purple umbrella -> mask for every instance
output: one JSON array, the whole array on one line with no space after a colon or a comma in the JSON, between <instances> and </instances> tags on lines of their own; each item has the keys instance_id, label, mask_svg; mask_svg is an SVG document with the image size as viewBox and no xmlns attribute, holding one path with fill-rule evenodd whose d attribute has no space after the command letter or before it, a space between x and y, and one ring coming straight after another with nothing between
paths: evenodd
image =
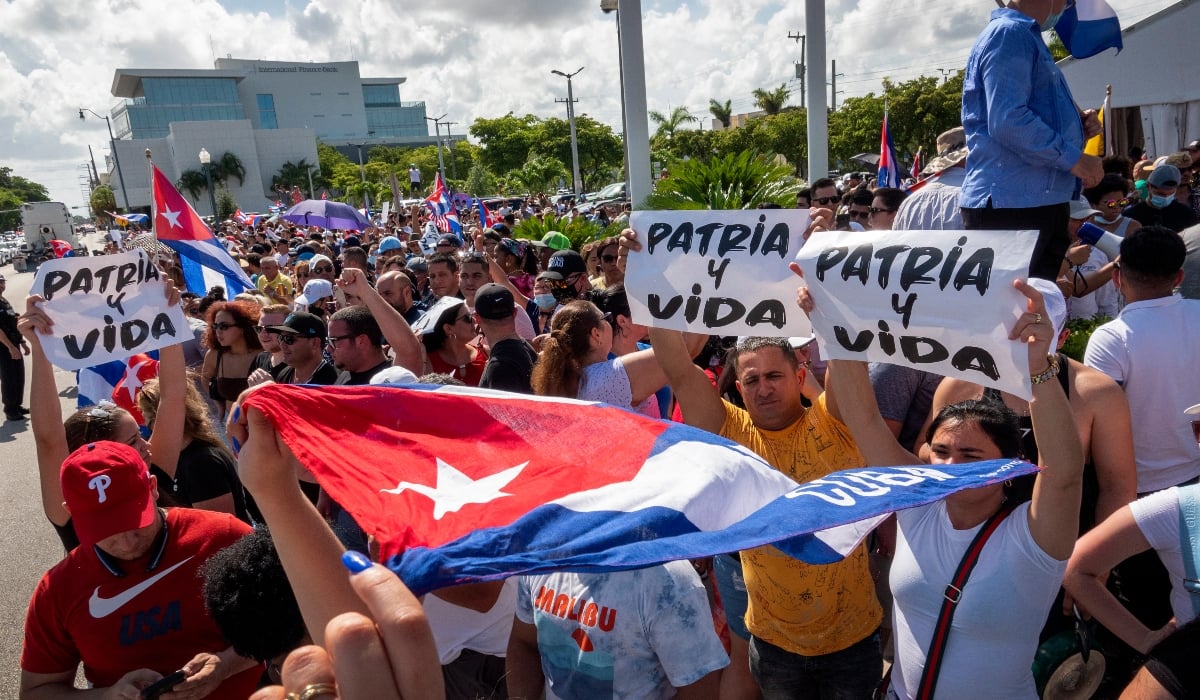
<instances>
[{"instance_id":1,"label":"purple umbrella","mask_svg":"<svg viewBox=\"0 0 1200 700\"><path fill-rule=\"evenodd\" d=\"M319 226L329 229L352 230L364 230L372 225L362 214L350 205L330 200L307 199L291 207L280 216L284 220L306 226Z\"/></svg>"}]
</instances>

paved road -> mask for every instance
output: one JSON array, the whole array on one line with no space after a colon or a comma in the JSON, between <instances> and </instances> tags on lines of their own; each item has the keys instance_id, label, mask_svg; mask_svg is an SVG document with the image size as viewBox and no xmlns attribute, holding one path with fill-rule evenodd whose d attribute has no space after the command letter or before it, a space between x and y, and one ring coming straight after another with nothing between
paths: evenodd
<instances>
[{"instance_id":1,"label":"paved road","mask_svg":"<svg viewBox=\"0 0 1200 700\"><path fill-rule=\"evenodd\" d=\"M24 617L30 596L42 574L63 557L62 546L42 511L33 437L27 422L8 421L0 424L0 699L16 698L19 685L19 659L23 636ZM10 264L0 268L7 281L5 296L20 312L34 277L32 273L16 273ZM75 409L74 373L55 371L64 417ZM97 249L103 246L101 238L88 236L89 248ZM30 388L26 382L26 397Z\"/></svg>"}]
</instances>

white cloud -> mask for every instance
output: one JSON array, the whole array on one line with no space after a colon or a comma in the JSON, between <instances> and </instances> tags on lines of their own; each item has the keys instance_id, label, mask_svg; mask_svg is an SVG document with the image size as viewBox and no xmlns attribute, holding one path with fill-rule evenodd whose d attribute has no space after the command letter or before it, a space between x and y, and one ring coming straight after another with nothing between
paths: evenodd
<instances>
[{"instance_id":1,"label":"white cloud","mask_svg":"<svg viewBox=\"0 0 1200 700\"><path fill-rule=\"evenodd\" d=\"M9 0L0 3L0 164L48 186L54 198L82 205L77 169L91 144L99 162L108 149L105 126L91 117L81 123L76 109L82 105L106 114L115 100L110 91L115 68L211 68L214 56L305 61L358 59L365 76L406 76L402 99L427 101L430 116L448 113L458 134L476 117L531 113L544 117L564 114L565 81L549 72L587 67L574 81L577 110L619 128L621 104L615 19L600 12L598 0L459 0L449 3L398 3L387 0L201 0L183 4L154 0ZM789 82L799 102L792 63L800 59L799 45L787 39L788 32L804 32L804 3L795 0L643 0L643 31L648 100L651 110L685 105L708 123L708 99L732 100L736 112L752 110L751 90ZM992 3L954 0L827 0L827 58L838 60L840 99L879 90L882 76L901 80L961 67L968 49L992 8ZM1170 4L1173 0L1110 0L1127 25Z\"/></svg>"}]
</instances>

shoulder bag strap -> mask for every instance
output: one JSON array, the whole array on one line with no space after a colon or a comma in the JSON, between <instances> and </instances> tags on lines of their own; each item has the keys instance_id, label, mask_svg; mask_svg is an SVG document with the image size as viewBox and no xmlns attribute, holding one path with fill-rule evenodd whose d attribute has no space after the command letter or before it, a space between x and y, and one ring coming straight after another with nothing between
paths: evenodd
<instances>
[{"instance_id":1,"label":"shoulder bag strap","mask_svg":"<svg viewBox=\"0 0 1200 700\"><path fill-rule=\"evenodd\" d=\"M1194 611L1200 617L1200 563L1200 543L1197 538L1200 534L1200 486L1189 485L1178 488L1181 553L1185 571L1183 585L1188 594Z\"/></svg>"},{"instance_id":2,"label":"shoulder bag strap","mask_svg":"<svg viewBox=\"0 0 1200 700\"><path fill-rule=\"evenodd\" d=\"M1003 521L1014 509L1018 504L1011 502L1007 502L985 522L967 549L950 583L943 594L944 599L941 607L923 669L919 687L915 696L919 700L932 700L954 614L969 576L974 568L987 541Z\"/></svg>"}]
</instances>

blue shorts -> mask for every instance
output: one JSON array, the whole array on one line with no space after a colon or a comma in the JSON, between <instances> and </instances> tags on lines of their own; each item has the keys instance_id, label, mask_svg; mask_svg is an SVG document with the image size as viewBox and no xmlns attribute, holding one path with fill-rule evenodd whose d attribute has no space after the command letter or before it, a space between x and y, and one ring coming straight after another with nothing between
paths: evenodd
<instances>
[{"instance_id":1,"label":"blue shorts","mask_svg":"<svg viewBox=\"0 0 1200 700\"><path fill-rule=\"evenodd\" d=\"M748 606L748 596L740 560L729 554L723 554L713 557L713 571L730 632L748 642L751 636L744 621Z\"/></svg>"}]
</instances>

